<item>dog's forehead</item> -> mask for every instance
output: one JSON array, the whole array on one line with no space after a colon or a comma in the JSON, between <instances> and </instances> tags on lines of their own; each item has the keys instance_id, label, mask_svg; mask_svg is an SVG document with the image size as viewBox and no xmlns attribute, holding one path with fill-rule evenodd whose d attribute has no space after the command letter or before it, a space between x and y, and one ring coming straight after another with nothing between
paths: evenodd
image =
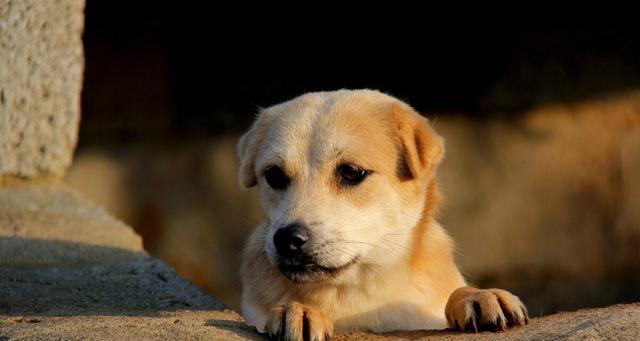
<instances>
[{"instance_id":1,"label":"dog's forehead","mask_svg":"<svg viewBox=\"0 0 640 341\"><path fill-rule=\"evenodd\" d=\"M354 93L318 93L307 95L269 109L272 118L257 163L281 163L320 164L327 160L341 159L358 162L367 167L380 167L376 162L388 162L388 154L396 151L391 134L387 118L392 98L376 92ZM286 165L293 168L297 165Z\"/></svg>"}]
</instances>

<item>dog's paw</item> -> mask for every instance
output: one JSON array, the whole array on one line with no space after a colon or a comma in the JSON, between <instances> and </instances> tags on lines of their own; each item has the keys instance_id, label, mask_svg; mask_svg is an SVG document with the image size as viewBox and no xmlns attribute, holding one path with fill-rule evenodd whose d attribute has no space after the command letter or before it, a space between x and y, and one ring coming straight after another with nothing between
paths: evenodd
<instances>
[{"instance_id":1,"label":"dog's paw","mask_svg":"<svg viewBox=\"0 0 640 341\"><path fill-rule=\"evenodd\" d=\"M313 307L295 302L290 302L289 304L277 306L271 310L271 314L266 326L266 331L272 339L276 340L299 341L297 340L312 341L324 341L329 340L333 333L333 323L331 319L323 313Z\"/></svg>"},{"instance_id":2,"label":"dog's paw","mask_svg":"<svg viewBox=\"0 0 640 341\"><path fill-rule=\"evenodd\" d=\"M489 289L483 290L470 287L462 287L452 293L447 303L445 311L447 320L450 328L471 332L486 331L496 331L503 330L509 327L523 325L529 323L529 318L528 313L524 305L518 297L504 290L498 289Z\"/></svg>"}]
</instances>

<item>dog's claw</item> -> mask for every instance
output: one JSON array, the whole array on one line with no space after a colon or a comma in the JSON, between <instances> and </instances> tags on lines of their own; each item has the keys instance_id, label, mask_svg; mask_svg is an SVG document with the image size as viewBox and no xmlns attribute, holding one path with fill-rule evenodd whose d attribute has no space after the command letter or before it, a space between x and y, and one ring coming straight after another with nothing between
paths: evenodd
<instances>
[{"instance_id":1,"label":"dog's claw","mask_svg":"<svg viewBox=\"0 0 640 341\"><path fill-rule=\"evenodd\" d=\"M528 324L529 318L526 309L519 299L519 298L504 290L498 289L494 289L482 290L469 287L465 287L454 291L450 298L446 308L446 316L450 327L468 332L489 331L501 331L510 327ZM464 329L459 327L463 325Z\"/></svg>"},{"instance_id":2,"label":"dog's claw","mask_svg":"<svg viewBox=\"0 0 640 341\"><path fill-rule=\"evenodd\" d=\"M520 308L523 313L524 317L524 324L529 324L530 320L529 318L528 311L524 305L521 305Z\"/></svg>"},{"instance_id":3,"label":"dog's claw","mask_svg":"<svg viewBox=\"0 0 640 341\"><path fill-rule=\"evenodd\" d=\"M465 324L465 331L468 332L472 332L477 333L478 331L476 323L475 317L471 316Z\"/></svg>"},{"instance_id":4,"label":"dog's claw","mask_svg":"<svg viewBox=\"0 0 640 341\"><path fill-rule=\"evenodd\" d=\"M292 341L305 340L315 340L322 341L329 340L333 332L333 323L327 316L315 308L295 302L290 302L289 304L276 306L271 312L271 316L266 326L266 330L270 337L275 340Z\"/></svg>"}]
</instances>

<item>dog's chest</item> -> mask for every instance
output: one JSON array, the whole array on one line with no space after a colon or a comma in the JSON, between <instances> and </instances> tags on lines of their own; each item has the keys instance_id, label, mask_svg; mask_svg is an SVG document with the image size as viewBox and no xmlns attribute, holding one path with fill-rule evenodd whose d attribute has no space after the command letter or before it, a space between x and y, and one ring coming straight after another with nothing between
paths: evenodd
<instances>
[{"instance_id":1,"label":"dog's chest","mask_svg":"<svg viewBox=\"0 0 640 341\"><path fill-rule=\"evenodd\" d=\"M361 286L345 288L330 288L314 297L322 298L312 303L332 317L337 332L356 331L366 331L381 332L393 330L439 329L446 328L446 319L444 313L444 305L438 300L425 296L424 292L410 286L403 285L390 287L381 283L368 283Z\"/></svg>"}]
</instances>

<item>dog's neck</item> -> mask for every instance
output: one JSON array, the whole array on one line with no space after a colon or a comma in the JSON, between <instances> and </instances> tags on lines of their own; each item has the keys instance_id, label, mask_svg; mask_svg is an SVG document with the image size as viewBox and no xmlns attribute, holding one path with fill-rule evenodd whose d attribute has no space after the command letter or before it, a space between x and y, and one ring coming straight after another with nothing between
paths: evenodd
<instances>
[{"instance_id":1,"label":"dog's neck","mask_svg":"<svg viewBox=\"0 0 640 341\"><path fill-rule=\"evenodd\" d=\"M424 244L427 232L429 228L433 223L439 207L440 199L440 194L437 180L434 176L428 183L426 187L426 194L422 216L421 218L412 231L414 236L411 241L409 257L411 266L414 268L422 264L416 264L425 259L424 254L425 249Z\"/></svg>"}]
</instances>

